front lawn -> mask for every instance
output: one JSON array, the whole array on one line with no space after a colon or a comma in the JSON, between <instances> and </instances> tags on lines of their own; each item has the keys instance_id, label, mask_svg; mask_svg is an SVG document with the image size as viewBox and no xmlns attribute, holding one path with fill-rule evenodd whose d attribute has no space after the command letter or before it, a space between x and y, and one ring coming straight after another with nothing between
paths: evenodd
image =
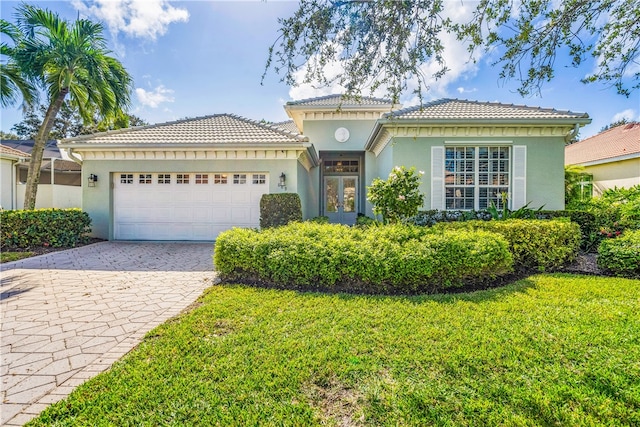
<instances>
[{"instance_id":1,"label":"front lawn","mask_svg":"<svg viewBox=\"0 0 640 427\"><path fill-rule=\"evenodd\" d=\"M22 259L31 257L37 255L33 252L28 251L22 252L14 252L9 251L5 252L0 252L0 263L3 263L15 261Z\"/></svg>"},{"instance_id":2,"label":"front lawn","mask_svg":"<svg viewBox=\"0 0 640 427\"><path fill-rule=\"evenodd\" d=\"M384 297L314 294L236 286L213 286L201 299L196 308L150 332L141 345L111 369L78 388L69 398L52 406L30 425L297 425L640 425L640 280L559 274L534 276L505 287L476 293L411 297Z\"/></svg>"}]
</instances>

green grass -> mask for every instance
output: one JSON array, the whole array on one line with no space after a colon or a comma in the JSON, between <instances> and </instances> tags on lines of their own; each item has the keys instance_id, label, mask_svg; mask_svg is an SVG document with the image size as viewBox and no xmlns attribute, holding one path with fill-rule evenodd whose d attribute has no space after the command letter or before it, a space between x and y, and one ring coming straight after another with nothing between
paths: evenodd
<instances>
[{"instance_id":1,"label":"green grass","mask_svg":"<svg viewBox=\"0 0 640 427\"><path fill-rule=\"evenodd\" d=\"M33 252L0 252L0 263L4 263L14 261L30 257L37 255Z\"/></svg>"},{"instance_id":2,"label":"green grass","mask_svg":"<svg viewBox=\"0 0 640 427\"><path fill-rule=\"evenodd\" d=\"M29 425L224 425L268 425L287 426L316 425L533 425L639 425L640 417L640 280L560 275L537 275L500 289L463 294L416 297L383 297L311 294L236 286L214 286L203 295L197 308L153 330L137 348L107 372L80 386L69 398L50 407Z\"/></svg>"}]
</instances>

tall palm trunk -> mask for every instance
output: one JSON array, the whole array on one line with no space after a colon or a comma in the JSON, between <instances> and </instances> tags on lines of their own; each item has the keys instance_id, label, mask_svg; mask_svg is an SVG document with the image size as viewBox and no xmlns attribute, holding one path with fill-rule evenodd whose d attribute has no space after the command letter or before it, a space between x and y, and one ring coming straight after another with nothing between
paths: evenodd
<instances>
[{"instance_id":1,"label":"tall palm trunk","mask_svg":"<svg viewBox=\"0 0 640 427\"><path fill-rule=\"evenodd\" d=\"M52 101L46 113L43 121L35 138L34 144L29 165L25 192L24 209L30 210L35 209L37 191L40 178L40 172L44 150L49 134L54 124L55 119L69 90L68 88L63 88L60 92L57 98Z\"/></svg>"}]
</instances>

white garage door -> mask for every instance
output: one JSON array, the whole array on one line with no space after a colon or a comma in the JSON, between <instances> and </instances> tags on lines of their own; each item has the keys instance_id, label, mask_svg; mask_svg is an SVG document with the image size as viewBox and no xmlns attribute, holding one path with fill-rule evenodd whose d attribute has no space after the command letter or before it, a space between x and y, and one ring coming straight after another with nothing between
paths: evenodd
<instances>
[{"instance_id":1,"label":"white garage door","mask_svg":"<svg viewBox=\"0 0 640 427\"><path fill-rule=\"evenodd\" d=\"M235 227L259 227L259 204L261 196L268 192L268 173L147 173L114 173L114 239L122 240L214 240L220 232Z\"/></svg>"}]
</instances>

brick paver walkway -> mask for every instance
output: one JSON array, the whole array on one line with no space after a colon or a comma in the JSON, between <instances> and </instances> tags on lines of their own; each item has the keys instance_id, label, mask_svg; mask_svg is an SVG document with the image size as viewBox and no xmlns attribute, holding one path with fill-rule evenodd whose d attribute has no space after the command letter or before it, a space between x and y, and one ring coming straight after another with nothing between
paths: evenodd
<instances>
[{"instance_id":1,"label":"brick paver walkway","mask_svg":"<svg viewBox=\"0 0 640 427\"><path fill-rule=\"evenodd\" d=\"M75 387L106 369L140 342L145 333L185 309L213 282L212 256L213 245L209 243L149 243L103 242L96 244L1 265L1 355L0 372L2 379L0 425L23 425L49 405L67 396Z\"/></svg>"}]
</instances>

